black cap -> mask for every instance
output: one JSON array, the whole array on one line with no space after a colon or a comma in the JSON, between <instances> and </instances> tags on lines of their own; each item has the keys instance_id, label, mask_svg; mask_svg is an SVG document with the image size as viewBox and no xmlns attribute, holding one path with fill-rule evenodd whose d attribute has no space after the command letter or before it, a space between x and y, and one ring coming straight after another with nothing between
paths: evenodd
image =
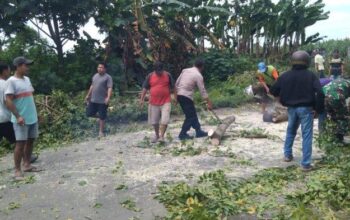
<instances>
[{"instance_id":1,"label":"black cap","mask_svg":"<svg viewBox=\"0 0 350 220\"><path fill-rule=\"evenodd\" d=\"M34 61L32 60L30 60L22 56L18 57L16 57L13 61L13 65L17 67L23 64L27 64L28 65L33 64Z\"/></svg>"}]
</instances>

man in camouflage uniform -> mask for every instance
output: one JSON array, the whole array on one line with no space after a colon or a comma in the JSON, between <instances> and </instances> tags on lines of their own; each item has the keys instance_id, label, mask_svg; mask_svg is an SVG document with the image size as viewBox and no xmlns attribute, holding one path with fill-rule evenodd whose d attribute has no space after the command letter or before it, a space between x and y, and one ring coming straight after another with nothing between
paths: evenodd
<instances>
[{"instance_id":1,"label":"man in camouflage uniform","mask_svg":"<svg viewBox=\"0 0 350 220\"><path fill-rule=\"evenodd\" d=\"M336 129L335 134L337 139L342 142L344 139L344 135L349 131L350 109L349 102L347 102L347 99L350 98L350 80L346 79L338 79L323 87L323 91L325 95L325 109L330 118L336 125Z\"/></svg>"}]
</instances>

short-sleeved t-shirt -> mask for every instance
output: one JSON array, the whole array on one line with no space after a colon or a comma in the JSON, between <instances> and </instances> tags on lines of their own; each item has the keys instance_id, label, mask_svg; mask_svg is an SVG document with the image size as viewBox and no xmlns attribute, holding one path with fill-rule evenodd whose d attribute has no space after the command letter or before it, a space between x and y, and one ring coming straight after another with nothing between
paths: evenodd
<instances>
[{"instance_id":1,"label":"short-sleeved t-shirt","mask_svg":"<svg viewBox=\"0 0 350 220\"><path fill-rule=\"evenodd\" d=\"M9 110L7 108L5 102L5 97L6 81L2 79L0 79L0 123L2 123L9 122L11 118L11 114Z\"/></svg>"},{"instance_id":2,"label":"short-sleeved t-shirt","mask_svg":"<svg viewBox=\"0 0 350 220\"><path fill-rule=\"evenodd\" d=\"M113 82L112 78L109 74L105 73L102 75L98 73L97 73L93 76L92 81L92 85L93 87L91 97L91 102L100 104L104 104L108 93L108 89L113 87Z\"/></svg>"},{"instance_id":3,"label":"short-sleeved t-shirt","mask_svg":"<svg viewBox=\"0 0 350 220\"><path fill-rule=\"evenodd\" d=\"M326 69L324 67L324 63L325 61L323 57L321 56L323 55L317 54L315 57L315 64L318 64L318 70L322 70Z\"/></svg>"},{"instance_id":4,"label":"short-sleeved t-shirt","mask_svg":"<svg viewBox=\"0 0 350 220\"><path fill-rule=\"evenodd\" d=\"M257 74L259 82L265 82L268 86L272 86L278 78L279 76L279 74L276 68L271 65L269 65L268 64L267 69L264 73L258 72L258 74Z\"/></svg>"},{"instance_id":5,"label":"short-sleeved t-shirt","mask_svg":"<svg viewBox=\"0 0 350 220\"><path fill-rule=\"evenodd\" d=\"M29 125L37 123L38 120L36 108L33 95L34 89L31 83L29 78L25 76L24 78L18 78L14 76L11 76L7 81L7 86L5 92L6 95L14 95L14 104L20 116L24 118L25 122L25 124ZM16 117L12 114L11 117L11 122L13 123L17 123Z\"/></svg>"},{"instance_id":6,"label":"short-sleeved t-shirt","mask_svg":"<svg viewBox=\"0 0 350 220\"><path fill-rule=\"evenodd\" d=\"M174 82L169 72L164 72L158 76L155 72L151 72L147 77L143 85L143 88L151 90L150 91L150 99L149 104L154 105L160 106L165 104L171 102L171 90L174 86Z\"/></svg>"},{"instance_id":7,"label":"short-sleeved t-shirt","mask_svg":"<svg viewBox=\"0 0 350 220\"><path fill-rule=\"evenodd\" d=\"M342 68L343 62L341 58L332 58L330 62L330 64L331 74L336 76L341 75L342 71Z\"/></svg>"}]
</instances>

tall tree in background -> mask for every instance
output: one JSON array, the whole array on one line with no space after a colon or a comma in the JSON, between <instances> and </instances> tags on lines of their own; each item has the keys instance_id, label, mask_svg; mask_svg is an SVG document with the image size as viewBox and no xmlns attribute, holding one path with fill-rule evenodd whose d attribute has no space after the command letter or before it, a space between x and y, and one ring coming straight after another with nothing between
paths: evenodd
<instances>
[{"instance_id":1,"label":"tall tree in background","mask_svg":"<svg viewBox=\"0 0 350 220\"><path fill-rule=\"evenodd\" d=\"M15 10L17 14L23 15L26 17L20 17L20 22L27 21L36 27L39 32L43 34L48 38L51 39L54 44L53 48L56 50L58 59L59 69L58 73L62 74L64 66L64 57L63 46L69 41L79 39L79 28L86 24L96 9L95 6L97 1L93 0L86 0L82 1L78 0L25 0L21 1L9 0L5 3L13 7L11 10Z\"/></svg>"}]
</instances>

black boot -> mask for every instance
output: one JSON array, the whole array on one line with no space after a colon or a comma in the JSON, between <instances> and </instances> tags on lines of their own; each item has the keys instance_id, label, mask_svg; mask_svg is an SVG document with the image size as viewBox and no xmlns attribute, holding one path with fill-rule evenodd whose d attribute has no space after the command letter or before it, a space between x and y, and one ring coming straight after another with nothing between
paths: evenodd
<instances>
[{"instance_id":1,"label":"black boot","mask_svg":"<svg viewBox=\"0 0 350 220\"><path fill-rule=\"evenodd\" d=\"M178 137L180 140L185 140L192 139L194 138L186 133L180 133Z\"/></svg>"},{"instance_id":2,"label":"black boot","mask_svg":"<svg viewBox=\"0 0 350 220\"><path fill-rule=\"evenodd\" d=\"M207 137L208 135L208 133L200 129L199 129L197 130L196 131L196 138Z\"/></svg>"}]
</instances>

